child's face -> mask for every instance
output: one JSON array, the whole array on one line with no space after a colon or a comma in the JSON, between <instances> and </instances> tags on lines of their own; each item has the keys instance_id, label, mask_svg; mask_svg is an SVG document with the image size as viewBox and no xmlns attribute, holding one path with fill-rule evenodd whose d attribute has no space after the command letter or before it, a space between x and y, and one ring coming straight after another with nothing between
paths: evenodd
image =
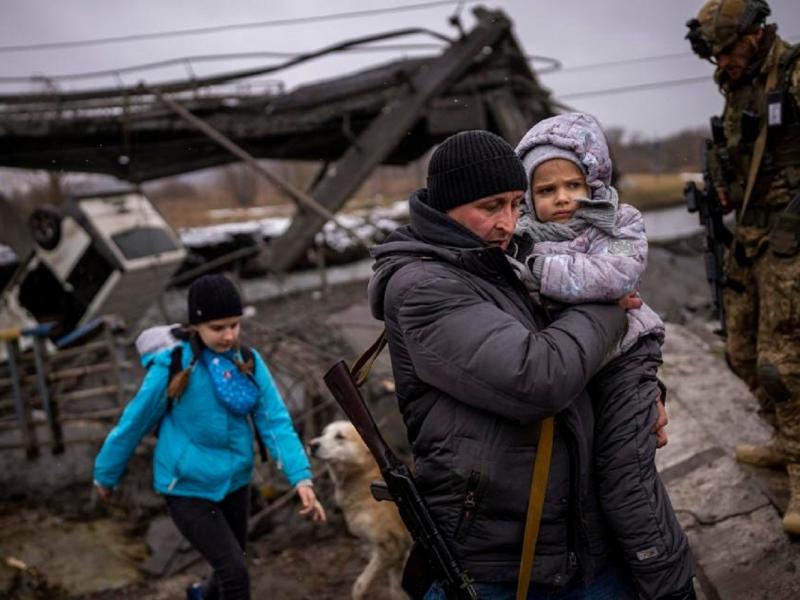
<instances>
[{"instance_id":1,"label":"child's face","mask_svg":"<svg viewBox=\"0 0 800 600\"><path fill-rule=\"evenodd\" d=\"M578 199L588 198L588 188L584 175L576 164L568 160L558 158L547 161L539 165L534 171L531 183L531 193L537 218L542 222L565 223L571 219L579 206Z\"/></svg>"},{"instance_id":2,"label":"child's face","mask_svg":"<svg viewBox=\"0 0 800 600\"><path fill-rule=\"evenodd\" d=\"M236 316L232 317L214 320L198 324L195 327L204 344L213 351L221 353L231 349L238 342L240 331L240 323L241 317Z\"/></svg>"}]
</instances>

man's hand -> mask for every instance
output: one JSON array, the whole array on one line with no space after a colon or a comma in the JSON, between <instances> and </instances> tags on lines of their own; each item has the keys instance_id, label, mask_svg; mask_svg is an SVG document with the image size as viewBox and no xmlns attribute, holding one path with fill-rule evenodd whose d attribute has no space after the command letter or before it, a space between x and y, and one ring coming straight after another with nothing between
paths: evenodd
<instances>
[{"instance_id":1,"label":"man's hand","mask_svg":"<svg viewBox=\"0 0 800 600\"><path fill-rule=\"evenodd\" d=\"M625 310L630 310L637 309L641 307L643 303L642 299L639 296L638 291L633 291L623 297L618 301L618 305Z\"/></svg>"},{"instance_id":2,"label":"man's hand","mask_svg":"<svg viewBox=\"0 0 800 600\"><path fill-rule=\"evenodd\" d=\"M667 433L665 429L668 422L668 416L660 395L656 403L658 413L658 417L652 431L655 433L657 440L657 448L661 448L668 444L668 440Z\"/></svg>"},{"instance_id":3,"label":"man's hand","mask_svg":"<svg viewBox=\"0 0 800 600\"><path fill-rule=\"evenodd\" d=\"M326 514L324 509L319 501L316 497L313 487L309 485L298 485L297 492L303 507L299 512L302 515L310 515L313 521L326 522Z\"/></svg>"},{"instance_id":4,"label":"man's hand","mask_svg":"<svg viewBox=\"0 0 800 600\"><path fill-rule=\"evenodd\" d=\"M723 214L727 214L734 210L734 207L731 202L726 188L721 186L715 186L718 198L721 206L723 210Z\"/></svg>"}]
</instances>

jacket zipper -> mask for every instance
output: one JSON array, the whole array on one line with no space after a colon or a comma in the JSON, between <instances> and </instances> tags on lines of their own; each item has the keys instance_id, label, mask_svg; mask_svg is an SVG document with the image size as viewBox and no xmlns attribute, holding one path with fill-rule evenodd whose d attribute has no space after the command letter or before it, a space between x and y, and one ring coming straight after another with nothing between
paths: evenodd
<instances>
[{"instance_id":1,"label":"jacket zipper","mask_svg":"<svg viewBox=\"0 0 800 600\"><path fill-rule=\"evenodd\" d=\"M477 505L477 491L480 481L480 472L472 471L468 479L466 490L462 506L461 516L458 523L455 536L457 540L461 541L465 538L469 530L470 525L475 513Z\"/></svg>"},{"instance_id":2,"label":"jacket zipper","mask_svg":"<svg viewBox=\"0 0 800 600\"><path fill-rule=\"evenodd\" d=\"M578 566L578 558L575 550L577 541L582 537L585 542L587 537L583 531L582 520L581 501L578 496L580 492L579 486L580 476L580 471L574 445L574 439L575 433L569 425L562 423L562 427L569 433L565 436L566 446L568 451L570 464L570 472L568 514L572 516L567 521L567 551L568 577Z\"/></svg>"}]
</instances>

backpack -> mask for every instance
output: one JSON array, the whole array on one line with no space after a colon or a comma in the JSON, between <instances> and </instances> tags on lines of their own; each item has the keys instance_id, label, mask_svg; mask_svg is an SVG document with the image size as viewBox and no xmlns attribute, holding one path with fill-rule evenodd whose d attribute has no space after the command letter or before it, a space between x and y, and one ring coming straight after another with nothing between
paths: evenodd
<instances>
[{"instance_id":1,"label":"backpack","mask_svg":"<svg viewBox=\"0 0 800 600\"><path fill-rule=\"evenodd\" d=\"M183 348L180 342L185 339L182 327L178 324L152 327L145 330L137 337L135 345L140 357L167 348L172 348L170 355L168 382L171 382L183 369ZM254 433L262 462L267 462L268 458L266 447L259 431L255 424L252 415L248 415L252 429ZM243 363L254 359L253 351L250 347L242 346L240 350ZM170 412L176 399L167 394L167 406L164 417ZM257 387L258 385L252 373L246 375ZM157 437L164 416L154 430ZM143 364L148 370L152 362Z\"/></svg>"}]
</instances>

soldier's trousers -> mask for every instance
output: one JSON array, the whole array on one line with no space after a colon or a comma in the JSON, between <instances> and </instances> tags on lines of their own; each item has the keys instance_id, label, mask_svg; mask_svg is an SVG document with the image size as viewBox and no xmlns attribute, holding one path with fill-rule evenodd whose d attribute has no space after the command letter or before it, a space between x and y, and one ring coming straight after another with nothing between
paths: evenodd
<instances>
[{"instance_id":1,"label":"soldier's trousers","mask_svg":"<svg viewBox=\"0 0 800 600\"><path fill-rule=\"evenodd\" d=\"M759 402L761 412L769 419L773 414L778 441L792 462L800 462L800 255L777 254L768 246L751 259L737 260L730 252L727 261L727 273L730 283L723 293L727 330L727 357L733 371L747 383Z\"/></svg>"}]
</instances>

